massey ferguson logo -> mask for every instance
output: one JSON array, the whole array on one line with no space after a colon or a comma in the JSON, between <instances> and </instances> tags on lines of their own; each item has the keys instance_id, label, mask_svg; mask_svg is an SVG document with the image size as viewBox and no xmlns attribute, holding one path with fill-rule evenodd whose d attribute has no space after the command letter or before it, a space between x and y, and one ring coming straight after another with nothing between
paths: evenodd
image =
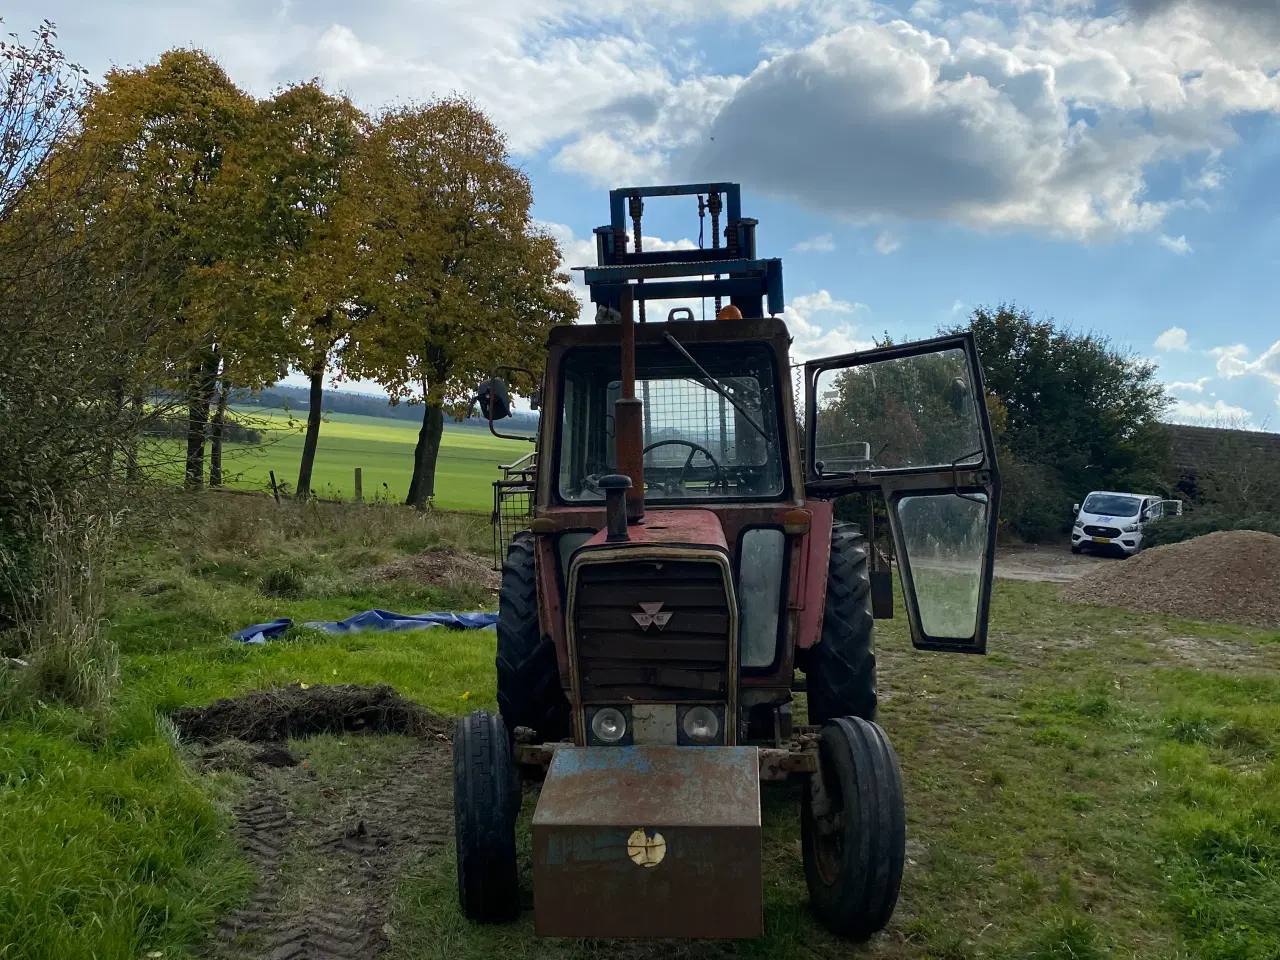
<instances>
[{"instance_id":1,"label":"massey ferguson logo","mask_svg":"<svg viewBox=\"0 0 1280 960\"><path fill-rule=\"evenodd\" d=\"M632 614L633 618L646 632L652 624L663 630L673 615L672 612L662 612L663 602L641 602L640 606L642 612Z\"/></svg>"}]
</instances>

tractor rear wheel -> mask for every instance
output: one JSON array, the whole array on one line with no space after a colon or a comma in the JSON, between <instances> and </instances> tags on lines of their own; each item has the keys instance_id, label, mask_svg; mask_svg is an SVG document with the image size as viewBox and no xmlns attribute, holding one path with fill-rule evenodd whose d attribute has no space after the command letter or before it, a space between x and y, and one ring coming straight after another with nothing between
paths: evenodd
<instances>
[{"instance_id":1,"label":"tractor rear wheel","mask_svg":"<svg viewBox=\"0 0 1280 960\"><path fill-rule=\"evenodd\" d=\"M874 723L852 717L834 719L823 728L819 741L820 770L811 776L802 805L801 830L804 870L813 910L821 922L835 935L862 941L883 928L891 917L898 897L905 860L905 808L898 760L883 730Z\"/></svg>"},{"instance_id":2,"label":"tractor rear wheel","mask_svg":"<svg viewBox=\"0 0 1280 960\"><path fill-rule=\"evenodd\" d=\"M512 540L504 566L499 597L499 617L497 623L497 697L499 709L510 732L521 726L533 729L541 742L555 742L570 736L570 707L561 685L555 646L550 636L542 636L539 632L533 534L523 531Z\"/></svg>"},{"instance_id":3,"label":"tractor rear wheel","mask_svg":"<svg viewBox=\"0 0 1280 960\"><path fill-rule=\"evenodd\" d=\"M457 723L453 744L455 833L459 903L464 916L473 921L502 921L517 918L520 904L515 832L520 802L520 784L507 731L500 716L479 709Z\"/></svg>"},{"instance_id":4,"label":"tractor rear wheel","mask_svg":"<svg viewBox=\"0 0 1280 960\"><path fill-rule=\"evenodd\" d=\"M820 725L836 717L851 716L874 722L877 711L876 667L868 544L857 524L833 523L822 634L819 642L809 649L801 669L805 671L809 724Z\"/></svg>"}]
</instances>

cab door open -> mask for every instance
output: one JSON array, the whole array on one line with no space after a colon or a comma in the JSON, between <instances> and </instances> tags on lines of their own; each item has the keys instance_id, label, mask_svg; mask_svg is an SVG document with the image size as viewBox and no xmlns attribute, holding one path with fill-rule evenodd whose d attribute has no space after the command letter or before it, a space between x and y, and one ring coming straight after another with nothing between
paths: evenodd
<instances>
[{"instance_id":1,"label":"cab door open","mask_svg":"<svg viewBox=\"0 0 1280 960\"><path fill-rule=\"evenodd\" d=\"M856 492L880 491L884 496L914 645L917 649L985 653L999 502L999 477L976 344L970 332L812 361L805 364L805 431L806 492L809 497L825 499Z\"/></svg>"}]
</instances>

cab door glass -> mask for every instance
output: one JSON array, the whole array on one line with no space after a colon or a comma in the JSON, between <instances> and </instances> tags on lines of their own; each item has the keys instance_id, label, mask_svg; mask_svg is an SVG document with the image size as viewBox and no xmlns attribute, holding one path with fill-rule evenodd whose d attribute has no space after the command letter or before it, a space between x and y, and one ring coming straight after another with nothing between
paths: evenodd
<instances>
[{"instance_id":1,"label":"cab door glass","mask_svg":"<svg viewBox=\"0 0 1280 960\"><path fill-rule=\"evenodd\" d=\"M985 494L962 496L948 493L939 495L903 496L896 504L898 526L924 632L935 639L966 640L976 633L987 557L989 504Z\"/></svg>"}]
</instances>

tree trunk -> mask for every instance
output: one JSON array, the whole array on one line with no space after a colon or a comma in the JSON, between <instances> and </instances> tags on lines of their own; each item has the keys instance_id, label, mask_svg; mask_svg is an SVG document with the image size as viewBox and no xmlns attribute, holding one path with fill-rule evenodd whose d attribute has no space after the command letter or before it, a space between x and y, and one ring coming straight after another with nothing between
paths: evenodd
<instances>
[{"instance_id":1,"label":"tree trunk","mask_svg":"<svg viewBox=\"0 0 1280 960\"><path fill-rule=\"evenodd\" d=\"M229 379L224 376L221 381L217 407L212 421L209 481L210 487L221 487L223 482L222 461L222 447L224 436L226 417L231 386Z\"/></svg>"},{"instance_id":2,"label":"tree trunk","mask_svg":"<svg viewBox=\"0 0 1280 960\"><path fill-rule=\"evenodd\" d=\"M185 484L190 489L199 489L204 483L204 456L212 394L216 384L218 361L216 356L210 355L191 367L192 380L188 395L187 448L185 470Z\"/></svg>"},{"instance_id":3,"label":"tree trunk","mask_svg":"<svg viewBox=\"0 0 1280 960\"><path fill-rule=\"evenodd\" d=\"M444 423L444 412L441 406L424 402L424 417L415 452L414 471L407 503L421 511L434 496L434 483L436 467Z\"/></svg>"},{"instance_id":4,"label":"tree trunk","mask_svg":"<svg viewBox=\"0 0 1280 960\"><path fill-rule=\"evenodd\" d=\"M141 392L135 391L131 399L131 415L127 442L126 465L126 481L131 484L136 482L139 478L138 455L138 445L144 413L144 400Z\"/></svg>"},{"instance_id":5,"label":"tree trunk","mask_svg":"<svg viewBox=\"0 0 1280 960\"><path fill-rule=\"evenodd\" d=\"M311 480L321 422L323 398L323 378L325 367L324 360L319 360L314 363L310 372L310 394L307 427L295 496L300 500L310 499L311 494Z\"/></svg>"}]
</instances>

